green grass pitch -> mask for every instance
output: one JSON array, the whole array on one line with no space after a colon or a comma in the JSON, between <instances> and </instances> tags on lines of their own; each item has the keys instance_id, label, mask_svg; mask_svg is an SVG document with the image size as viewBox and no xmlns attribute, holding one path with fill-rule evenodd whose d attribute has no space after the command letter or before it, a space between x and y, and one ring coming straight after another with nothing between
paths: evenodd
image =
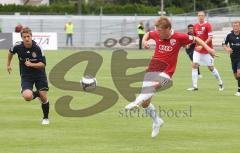
<instances>
[{"instance_id":1,"label":"green grass pitch","mask_svg":"<svg viewBox=\"0 0 240 153\"><path fill-rule=\"evenodd\" d=\"M112 107L103 112L87 117L68 118L58 115L54 108L54 104L59 97L67 94L75 96L70 106L74 109L79 109L88 107L98 102L101 97L86 93L70 91L64 91L56 88L50 84L49 98L51 103L50 116L51 125L43 127L40 123L42 114L38 100L30 102L25 102L20 95L20 88L17 55L13 60L13 73L9 76L6 70L6 65L7 51L2 50L0 53L0 82L1 86L0 91L0 153L134 153L235 153L239 153L240 145L240 97L235 97L236 87L236 82L233 77L231 69L229 56L223 52L219 52L220 57L215 60L215 65L219 71L224 81L225 89L222 93L218 91L217 82L205 66L200 68L203 76L199 81L199 91L195 92L186 91L187 88L191 86L191 69L190 62L185 52L181 52L179 58L176 72L173 78L174 86L168 90L158 93L152 100L154 105L168 111L190 111L191 106L191 116L164 116L165 125L161 128L159 136L155 139L150 138L152 122L149 117L132 117L122 116L120 112L128 102L118 92L111 79L110 67L111 61L112 51L102 51L98 52L104 59L103 64L97 76L98 83L102 86L110 88L117 92L119 96L118 102ZM62 59L74 53L73 51L50 51L45 53L47 58L47 73ZM65 77L66 79L78 82L82 75L83 69L85 63L81 63L73 67ZM136 51L128 51L128 58L149 58L153 55L151 51ZM137 67L136 71L143 69Z\"/></svg>"}]
</instances>

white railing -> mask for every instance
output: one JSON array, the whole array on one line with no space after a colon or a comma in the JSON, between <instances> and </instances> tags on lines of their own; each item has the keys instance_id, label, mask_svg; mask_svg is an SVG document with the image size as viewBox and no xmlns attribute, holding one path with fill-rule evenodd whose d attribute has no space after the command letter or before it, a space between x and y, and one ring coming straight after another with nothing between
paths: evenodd
<instances>
[{"instance_id":1,"label":"white railing","mask_svg":"<svg viewBox=\"0 0 240 153\"><path fill-rule=\"evenodd\" d=\"M71 20L73 23L75 28L73 37L74 47L103 47L104 41L109 38L113 38L118 41L124 36L131 37L134 44L125 46L126 47L137 47L136 43L138 38L137 33L137 26L140 21L144 21L145 25L149 24L150 29L154 29L154 21L160 16L107 16L103 15L97 16L90 16L68 15L22 15L17 14L15 15L0 15L0 25L3 32L13 32L15 27L19 23L23 24L22 25L31 27L35 32L58 32L58 47L66 47L65 41L66 37L64 30L64 26L67 21ZM222 7L221 11L217 10L207 11L208 13L207 19L211 22L215 31L220 31L224 27L229 27L232 20L240 19L240 11L239 6L235 6L232 8L225 8L225 10L233 10L226 13ZM189 23L193 24L197 22L197 18L194 13L185 14L173 16L169 16L173 24L173 28L177 31L186 32L186 28ZM225 14L217 13L223 11ZM122 47L118 45L115 47Z\"/></svg>"}]
</instances>

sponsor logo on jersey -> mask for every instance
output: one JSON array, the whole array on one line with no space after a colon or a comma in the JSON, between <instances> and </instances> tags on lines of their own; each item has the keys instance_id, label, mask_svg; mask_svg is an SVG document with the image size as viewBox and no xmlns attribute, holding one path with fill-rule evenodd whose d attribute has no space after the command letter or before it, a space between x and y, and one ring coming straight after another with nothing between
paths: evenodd
<instances>
[{"instance_id":1,"label":"sponsor logo on jersey","mask_svg":"<svg viewBox=\"0 0 240 153\"><path fill-rule=\"evenodd\" d=\"M232 46L240 46L240 43L232 43Z\"/></svg>"},{"instance_id":2,"label":"sponsor logo on jersey","mask_svg":"<svg viewBox=\"0 0 240 153\"><path fill-rule=\"evenodd\" d=\"M173 47L172 46L160 45L159 46L159 51L162 52L169 52L173 50Z\"/></svg>"},{"instance_id":3,"label":"sponsor logo on jersey","mask_svg":"<svg viewBox=\"0 0 240 153\"><path fill-rule=\"evenodd\" d=\"M202 35L203 33L203 31L197 31L197 32L198 35Z\"/></svg>"}]
</instances>

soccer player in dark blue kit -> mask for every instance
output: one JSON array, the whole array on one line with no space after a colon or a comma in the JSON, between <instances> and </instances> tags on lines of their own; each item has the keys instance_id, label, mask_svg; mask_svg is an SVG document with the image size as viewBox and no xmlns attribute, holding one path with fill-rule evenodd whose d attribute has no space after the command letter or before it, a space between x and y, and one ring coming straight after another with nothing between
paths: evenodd
<instances>
[{"instance_id":1,"label":"soccer player in dark blue kit","mask_svg":"<svg viewBox=\"0 0 240 153\"><path fill-rule=\"evenodd\" d=\"M26 101L30 101L38 97L42 103L43 119L41 124L45 125L49 124L48 113L49 115L49 103L47 95L48 87L48 83L45 70L46 62L45 56L43 51L33 39L32 41L32 32L30 28L26 27L24 28L23 28L20 34L23 41L21 41L17 42L14 46L10 48L8 55L7 65L7 69L9 73L10 74L12 70L11 63L14 54L17 53L19 61L20 72L21 80L21 92L23 97ZM37 91L33 92L33 86L34 84L37 90Z\"/></svg>"},{"instance_id":2,"label":"soccer player in dark blue kit","mask_svg":"<svg viewBox=\"0 0 240 153\"><path fill-rule=\"evenodd\" d=\"M234 77L235 77L238 83L238 89L236 93L235 92L235 96L240 96L240 21L235 21L231 23L233 24L232 25L233 29L229 34L228 33L224 40L223 45L224 49L230 54L231 61L233 73L234 73ZM228 45L229 43L229 47Z\"/></svg>"}]
</instances>

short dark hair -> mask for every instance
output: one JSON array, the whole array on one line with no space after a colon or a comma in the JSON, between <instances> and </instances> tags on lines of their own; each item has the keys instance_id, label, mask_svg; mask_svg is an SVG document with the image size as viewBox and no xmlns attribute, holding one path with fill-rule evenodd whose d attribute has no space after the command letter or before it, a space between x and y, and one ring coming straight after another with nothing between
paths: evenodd
<instances>
[{"instance_id":1,"label":"short dark hair","mask_svg":"<svg viewBox=\"0 0 240 153\"><path fill-rule=\"evenodd\" d=\"M193 27L193 24L190 24L187 26L188 28Z\"/></svg>"},{"instance_id":2,"label":"short dark hair","mask_svg":"<svg viewBox=\"0 0 240 153\"><path fill-rule=\"evenodd\" d=\"M32 37L32 30L28 27L24 27L21 31L20 33L22 38L23 33L27 33L31 35Z\"/></svg>"},{"instance_id":3,"label":"short dark hair","mask_svg":"<svg viewBox=\"0 0 240 153\"><path fill-rule=\"evenodd\" d=\"M236 21L232 21L232 24L240 24L240 20L234 20Z\"/></svg>"}]
</instances>

